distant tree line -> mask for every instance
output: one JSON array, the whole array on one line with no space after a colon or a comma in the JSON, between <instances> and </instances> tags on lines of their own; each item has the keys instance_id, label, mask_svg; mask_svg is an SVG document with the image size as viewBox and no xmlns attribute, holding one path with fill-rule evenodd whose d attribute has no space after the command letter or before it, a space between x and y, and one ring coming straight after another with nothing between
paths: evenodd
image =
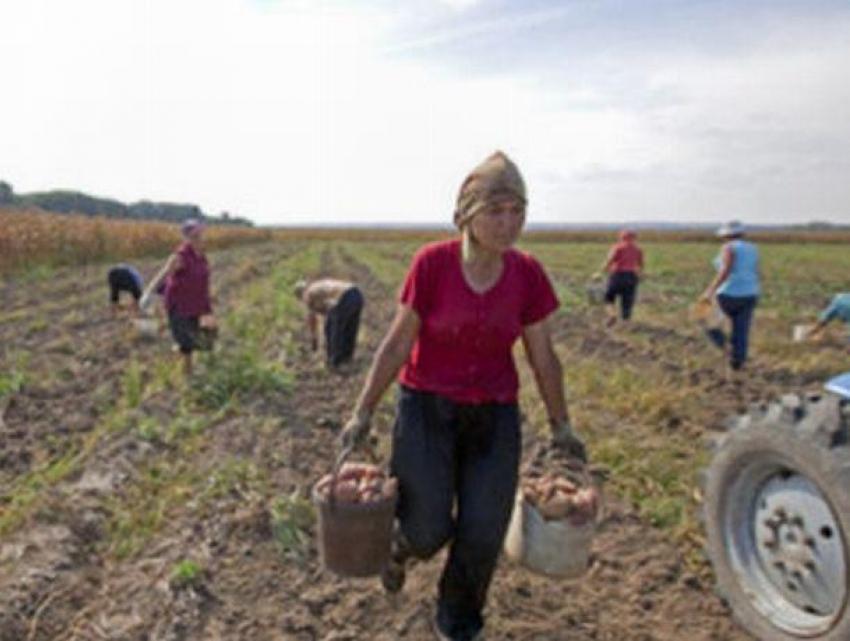
<instances>
[{"instance_id":1,"label":"distant tree line","mask_svg":"<svg viewBox=\"0 0 850 641\"><path fill-rule=\"evenodd\" d=\"M74 214L115 218L158 220L177 223L190 218L200 219L210 223L243 226L254 226L249 219L233 216L224 211L220 216L207 216L198 205L155 202L144 200L129 205L113 199L96 197L80 192L68 190L55 190L17 195L10 184L0 181L0 206L8 206L24 208L32 207L55 213Z\"/></svg>"}]
</instances>

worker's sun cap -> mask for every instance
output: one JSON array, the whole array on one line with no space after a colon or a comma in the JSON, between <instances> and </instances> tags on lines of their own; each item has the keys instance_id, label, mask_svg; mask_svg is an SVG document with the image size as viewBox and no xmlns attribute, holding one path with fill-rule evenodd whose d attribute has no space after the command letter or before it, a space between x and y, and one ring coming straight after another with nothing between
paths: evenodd
<instances>
[{"instance_id":1,"label":"worker's sun cap","mask_svg":"<svg viewBox=\"0 0 850 641\"><path fill-rule=\"evenodd\" d=\"M187 219L182 223L181 228L182 233L184 236L188 236L202 230L204 227L203 223L197 219Z\"/></svg>"},{"instance_id":2,"label":"worker's sun cap","mask_svg":"<svg viewBox=\"0 0 850 641\"><path fill-rule=\"evenodd\" d=\"M722 237L736 236L744 234L746 230L745 226L740 221L734 220L721 225L717 232L717 236Z\"/></svg>"}]
</instances>

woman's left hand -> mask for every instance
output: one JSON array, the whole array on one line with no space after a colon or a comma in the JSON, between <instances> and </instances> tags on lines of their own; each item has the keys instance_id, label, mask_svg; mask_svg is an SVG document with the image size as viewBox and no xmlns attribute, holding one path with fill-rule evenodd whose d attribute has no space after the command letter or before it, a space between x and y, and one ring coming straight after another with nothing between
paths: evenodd
<instances>
[{"instance_id":1,"label":"woman's left hand","mask_svg":"<svg viewBox=\"0 0 850 641\"><path fill-rule=\"evenodd\" d=\"M556 448L568 454L569 456L577 458L586 464L587 460L586 448L584 442L574 433L570 420L564 419L552 426L552 445Z\"/></svg>"}]
</instances>

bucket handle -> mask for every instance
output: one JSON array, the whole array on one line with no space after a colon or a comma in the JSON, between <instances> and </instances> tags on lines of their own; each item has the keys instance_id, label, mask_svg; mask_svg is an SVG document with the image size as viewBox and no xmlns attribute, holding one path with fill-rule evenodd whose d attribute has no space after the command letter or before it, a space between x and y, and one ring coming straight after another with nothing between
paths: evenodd
<instances>
[{"instance_id":1,"label":"bucket handle","mask_svg":"<svg viewBox=\"0 0 850 641\"><path fill-rule=\"evenodd\" d=\"M371 443L359 444L352 444L346 445L341 448L335 460L331 473L332 478L329 490L329 495L328 502L330 509L334 509L335 505L335 491L340 470L351 454L359 447L373 463L377 463L379 458Z\"/></svg>"},{"instance_id":2,"label":"bucket handle","mask_svg":"<svg viewBox=\"0 0 850 641\"><path fill-rule=\"evenodd\" d=\"M582 487L597 487L596 477L591 472L590 467L587 463L574 456L565 456L563 460L564 466L581 480ZM533 454L529 463L544 462L548 451L548 447L538 447Z\"/></svg>"},{"instance_id":3,"label":"bucket handle","mask_svg":"<svg viewBox=\"0 0 850 641\"><path fill-rule=\"evenodd\" d=\"M598 499L597 507L597 511L593 519L594 523L598 523L602 517L604 506L604 496L600 488L604 480L594 475L589 465L576 457L570 457L565 459L564 463L566 468L573 474L580 479L582 488L592 488L596 490ZM531 461L538 461L545 458L545 450L539 449L531 456ZM522 491L519 487L517 493L517 500L523 505L529 504Z\"/></svg>"},{"instance_id":4,"label":"bucket handle","mask_svg":"<svg viewBox=\"0 0 850 641\"><path fill-rule=\"evenodd\" d=\"M354 449L354 445L349 445L342 447L335 460L331 473L332 477L328 497L328 505L332 511L335 507L335 492L339 473L343 465Z\"/></svg>"}]
</instances>

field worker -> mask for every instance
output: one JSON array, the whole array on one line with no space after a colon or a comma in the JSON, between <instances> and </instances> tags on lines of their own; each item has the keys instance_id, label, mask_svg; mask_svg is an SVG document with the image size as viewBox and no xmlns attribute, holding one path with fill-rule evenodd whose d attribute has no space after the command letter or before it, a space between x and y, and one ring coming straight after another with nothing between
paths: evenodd
<instances>
[{"instance_id":1,"label":"field worker","mask_svg":"<svg viewBox=\"0 0 850 641\"><path fill-rule=\"evenodd\" d=\"M308 310L307 323L313 351L318 350L318 335L317 328L319 315L325 317L324 328L327 362L330 367L337 367L353 358L364 300L362 293L352 282L328 278L309 283L302 280L295 284L295 294L306 306Z\"/></svg>"},{"instance_id":2,"label":"field worker","mask_svg":"<svg viewBox=\"0 0 850 641\"><path fill-rule=\"evenodd\" d=\"M196 347L196 337L201 326L214 327L216 322L212 316L209 281L209 269L203 242L203 224L196 220L190 219L183 223L182 230L183 241L169 258L162 270L151 284L151 288L155 290L161 283L156 281L165 277L164 301L172 336L180 351L184 372L188 377L192 372L192 354Z\"/></svg>"},{"instance_id":3,"label":"field worker","mask_svg":"<svg viewBox=\"0 0 850 641\"><path fill-rule=\"evenodd\" d=\"M808 337L815 338L821 335L828 324L834 320L844 321L847 325L849 331L850 329L850 293L844 292L834 296L827 307L821 313L817 322L807 333Z\"/></svg>"},{"instance_id":4,"label":"field worker","mask_svg":"<svg viewBox=\"0 0 850 641\"><path fill-rule=\"evenodd\" d=\"M526 219L526 188L517 167L504 153L496 152L475 169L462 184L453 218L461 238L428 244L417 252L401 290L396 315L378 350L354 410L341 435L343 446L357 445L367 436L375 407L400 369L400 388L392 444L391 473L399 479L400 500L397 513L399 533L394 544L393 560L382 575L384 588L393 593L403 587L406 559L431 557L449 542L452 546L440 581L435 633L442 639L462 640L476 638L483 626L482 611L511 513L517 487L521 445L517 371L512 356L512 346L521 338L549 417L553 440L561 450L584 459L584 445L572 430L565 400L561 365L552 345L550 321L559 304L546 272L535 258L514 248Z\"/></svg>"},{"instance_id":5,"label":"field worker","mask_svg":"<svg viewBox=\"0 0 850 641\"><path fill-rule=\"evenodd\" d=\"M754 311L760 294L759 259L756 245L744 239L746 229L739 221L732 221L720 227L717 233L724 243L719 254L714 259L717 275L702 295L701 300L711 300L715 295L722 311L731 321L731 343L730 366L733 373L741 371L747 359L750 329Z\"/></svg>"},{"instance_id":6,"label":"field worker","mask_svg":"<svg viewBox=\"0 0 850 641\"><path fill-rule=\"evenodd\" d=\"M109 269L107 276L107 281L110 292L111 309L113 316L117 315L120 307L119 302L121 292L129 293L132 297L131 309L137 314L139 313L139 301L142 295L143 283L142 277L137 269L130 265L121 263L114 266Z\"/></svg>"},{"instance_id":7,"label":"field worker","mask_svg":"<svg viewBox=\"0 0 850 641\"><path fill-rule=\"evenodd\" d=\"M612 326L617 322L616 300L620 299L620 313L623 321L629 321L631 317L641 273L644 265L643 251L636 244L636 233L631 230L624 230L620 233L619 240L610 250L607 257L600 270L609 274L607 286L604 299L606 303L606 326ZM599 277L599 272L594 276Z\"/></svg>"}]
</instances>

